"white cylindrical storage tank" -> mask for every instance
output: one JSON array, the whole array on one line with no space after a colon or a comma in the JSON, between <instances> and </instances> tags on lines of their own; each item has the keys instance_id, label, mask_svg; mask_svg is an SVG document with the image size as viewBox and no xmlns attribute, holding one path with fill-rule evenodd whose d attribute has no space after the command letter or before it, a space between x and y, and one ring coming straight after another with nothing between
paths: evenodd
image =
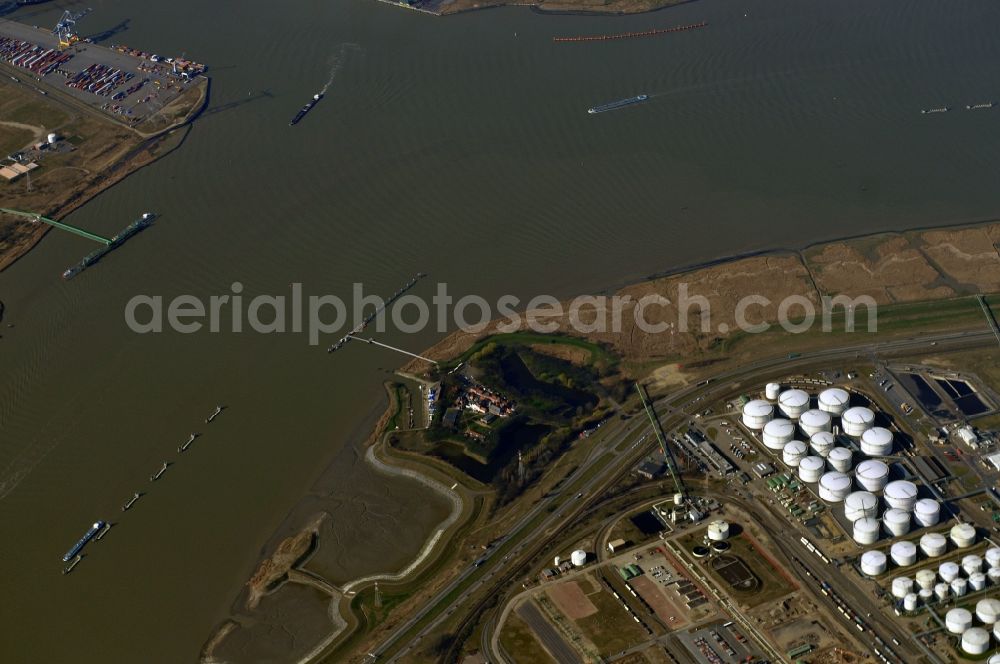
<instances>
[{"instance_id":1,"label":"white cylindrical storage tank","mask_svg":"<svg viewBox=\"0 0 1000 664\"><path fill-rule=\"evenodd\" d=\"M918 606L918 595L914 593L910 593L903 597L903 606L904 610L909 611L915 611Z\"/></svg>"},{"instance_id":2,"label":"white cylindrical storage tank","mask_svg":"<svg viewBox=\"0 0 1000 664\"><path fill-rule=\"evenodd\" d=\"M989 648L990 638L989 633L984 629L977 627L972 627L963 633L961 639L961 646L963 651L968 654L978 655L985 654Z\"/></svg>"},{"instance_id":3,"label":"white cylindrical storage tank","mask_svg":"<svg viewBox=\"0 0 1000 664\"><path fill-rule=\"evenodd\" d=\"M841 388L829 388L820 393L818 399L818 405L819 409L834 415L842 415L848 408L850 397L849 393L845 390Z\"/></svg>"},{"instance_id":4,"label":"white cylindrical storage tank","mask_svg":"<svg viewBox=\"0 0 1000 664\"><path fill-rule=\"evenodd\" d=\"M1000 547L990 547L985 554L985 558L987 565L991 568L1000 567Z\"/></svg>"},{"instance_id":5,"label":"white cylindrical storage tank","mask_svg":"<svg viewBox=\"0 0 1000 664\"><path fill-rule=\"evenodd\" d=\"M917 557L916 546L910 542L905 541L901 541L893 544L890 550L890 557L895 564L901 567L909 566L915 564Z\"/></svg>"},{"instance_id":6,"label":"white cylindrical storage tank","mask_svg":"<svg viewBox=\"0 0 1000 664\"><path fill-rule=\"evenodd\" d=\"M887 560L885 554L878 551L867 551L861 557L860 564L860 568L863 573L868 576L877 576L883 574L887 568Z\"/></svg>"},{"instance_id":7,"label":"white cylindrical storage tank","mask_svg":"<svg viewBox=\"0 0 1000 664\"><path fill-rule=\"evenodd\" d=\"M917 523L922 527L928 527L936 525L940 519L940 505L936 500L924 498L917 501L914 506L914 516Z\"/></svg>"},{"instance_id":8,"label":"white cylindrical storage tank","mask_svg":"<svg viewBox=\"0 0 1000 664\"><path fill-rule=\"evenodd\" d=\"M751 430L761 430L772 419L773 413L773 406L765 400L753 400L745 404L742 411L742 420L744 425Z\"/></svg>"},{"instance_id":9,"label":"white cylindrical storage tank","mask_svg":"<svg viewBox=\"0 0 1000 664\"><path fill-rule=\"evenodd\" d=\"M950 561L941 564L938 569L938 573L942 581L951 583L950 582L959 577L960 573L960 567L955 563Z\"/></svg>"},{"instance_id":10,"label":"white cylindrical storage tank","mask_svg":"<svg viewBox=\"0 0 1000 664\"><path fill-rule=\"evenodd\" d=\"M972 591L980 591L986 589L986 575L979 573L974 573L968 577L969 586Z\"/></svg>"},{"instance_id":11,"label":"white cylindrical storage tank","mask_svg":"<svg viewBox=\"0 0 1000 664\"><path fill-rule=\"evenodd\" d=\"M852 465L852 453L849 449L841 447L836 447L831 449L827 457L827 462L831 468L838 472L843 473L850 472Z\"/></svg>"},{"instance_id":12,"label":"white cylindrical storage tank","mask_svg":"<svg viewBox=\"0 0 1000 664\"><path fill-rule=\"evenodd\" d=\"M58 139L58 135L55 133L49 133L47 136L47 140L48 144L52 145L56 143Z\"/></svg>"},{"instance_id":13,"label":"white cylindrical storage tank","mask_svg":"<svg viewBox=\"0 0 1000 664\"><path fill-rule=\"evenodd\" d=\"M875 460L864 460L856 468L855 475L859 486L867 491L874 492L882 491L888 482L889 470L888 466L881 461Z\"/></svg>"},{"instance_id":14,"label":"white cylindrical storage tank","mask_svg":"<svg viewBox=\"0 0 1000 664\"><path fill-rule=\"evenodd\" d=\"M781 388L780 384L772 382L765 385L765 395L766 399L770 401L774 401L778 399Z\"/></svg>"},{"instance_id":15,"label":"white cylindrical storage tank","mask_svg":"<svg viewBox=\"0 0 1000 664\"><path fill-rule=\"evenodd\" d=\"M889 508L883 515L883 523L888 534L893 537L898 537L907 534L910 529L910 515L908 512L894 508Z\"/></svg>"},{"instance_id":16,"label":"white cylindrical storage tank","mask_svg":"<svg viewBox=\"0 0 1000 664\"><path fill-rule=\"evenodd\" d=\"M931 589L937 581L937 576L932 570L924 569L917 572L915 576L917 586L922 589Z\"/></svg>"},{"instance_id":17,"label":"white cylindrical storage tank","mask_svg":"<svg viewBox=\"0 0 1000 664\"><path fill-rule=\"evenodd\" d=\"M880 427L874 427L865 431L861 437L861 449L864 454L871 456L887 456L892 453L893 443L893 436L890 430Z\"/></svg>"},{"instance_id":18,"label":"white cylindrical storage tank","mask_svg":"<svg viewBox=\"0 0 1000 664\"><path fill-rule=\"evenodd\" d=\"M934 593L933 588L923 588L918 591L918 596L923 604L928 604L932 601L934 597Z\"/></svg>"},{"instance_id":19,"label":"white cylindrical storage tank","mask_svg":"<svg viewBox=\"0 0 1000 664\"><path fill-rule=\"evenodd\" d=\"M961 597L967 594L968 590L968 580L960 577L953 580L950 585L952 594L957 597Z\"/></svg>"},{"instance_id":20,"label":"white cylindrical storage tank","mask_svg":"<svg viewBox=\"0 0 1000 664\"><path fill-rule=\"evenodd\" d=\"M987 661L987 664L1000 664L1000 653L991 655ZM993 634L995 639L1000 640L1000 628L995 626Z\"/></svg>"},{"instance_id":21,"label":"white cylindrical storage tank","mask_svg":"<svg viewBox=\"0 0 1000 664\"><path fill-rule=\"evenodd\" d=\"M853 538L855 542L861 545L869 545L873 544L878 540L879 534L879 520L868 517L864 517L855 521L853 525Z\"/></svg>"},{"instance_id":22,"label":"white cylindrical storage tank","mask_svg":"<svg viewBox=\"0 0 1000 664\"><path fill-rule=\"evenodd\" d=\"M873 427L874 422L874 414L871 409L864 407L852 407L843 412L841 421L843 426L844 433L853 437L861 437L865 431Z\"/></svg>"},{"instance_id":23,"label":"white cylindrical storage tank","mask_svg":"<svg viewBox=\"0 0 1000 664\"><path fill-rule=\"evenodd\" d=\"M809 409L809 396L807 392L799 389L790 389L781 393L778 398L778 405L780 410L790 419L796 419Z\"/></svg>"},{"instance_id":24,"label":"white cylindrical storage tank","mask_svg":"<svg viewBox=\"0 0 1000 664\"><path fill-rule=\"evenodd\" d=\"M986 625L991 626L1000 620L1000 600L993 598L985 598L976 603L975 612L977 619Z\"/></svg>"},{"instance_id":25,"label":"white cylindrical storage tank","mask_svg":"<svg viewBox=\"0 0 1000 664\"><path fill-rule=\"evenodd\" d=\"M576 567L581 567L585 565L587 561L587 553L582 550L574 550L571 555L571 560L572 564Z\"/></svg>"},{"instance_id":26,"label":"white cylindrical storage tank","mask_svg":"<svg viewBox=\"0 0 1000 664\"><path fill-rule=\"evenodd\" d=\"M953 634L960 635L972 627L972 616L971 612L963 608L955 608L948 611L945 616L945 624L948 631Z\"/></svg>"},{"instance_id":27,"label":"white cylindrical storage tank","mask_svg":"<svg viewBox=\"0 0 1000 664\"><path fill-rule=\"evenodd\" d=\"M879 502L875 495L866 491L859 491L849 494L844 500L845 518L853 523L856 520L863 517L877 517Z\"/></svg>"},{"instance_id":28,"label":"white cylindrical storage tank","mask_svg":"<svg viewBox=\"0 0 1000 664\"><path fill-rule=\"evenodd\" d=\"M979 556L971 554L963 557L961 563L963 570L967 576L982 571L983 563L982 559Z\"/></svg>"},{"instance_id":29,"label":"white cylindrical storage tank","mask_svg":"<svg viewBox=\"0 0 1000 664\"><path fill-rule=\"evenodd\" d=\"M992 585L1000 585L1000 568L988 568L986 574L987 578Z\"/></svg>"},{"instance_id":30,"label":"white cylindrical storage tank","mask_svg":"<svg viewBox=\"0 0 1000 664\"><path fill-rule=\"evenodd\" d=\"M799 425L802 430L808 437L818 433L831 431L831 418L829 413L816 409L812 409L801 414L799 418Z\"/></svg>"},{"instance_id":31,"label":"white cylindrical storage tank","mask_svg":"<svg viewBox=\"0 0 1000 664\"><path fill-rule=\"evenodd\" d=\"M763 430L762 439L766 447L775 451L781 451L787 443L793 439L795 432L794 425L788 420L779 418L771 420L764 425Z\"/></svg>"},{"instance_id":32,"label":"white cylindrical storage tank","mask_svg":"<svg viewBox=\"0 0 1000 664\"><path fill-rule=\"evenodd\" d=\"M712 541L722 541L728 539L730 532L730 527L728 522L723 520L718 520L711 522L708 526L708 538Z\"/></svg>"},{"instance_id":33,"label":"white cylindrical storage tank","mask_svg":"<svg viewBox=\"0 0 1000 664\"><path fill-rule=\"evenodd\" d=\"M818 482L823 474L825 464L821 457L813 456L803 457L799 463L798 470L799 477L803 482L810 483L814 483Z\"/></svg>"},{"instance_id":34,"label":"white cylindrical storage tank","mask_svg":"<svg viewBox=\"0 0 1000 664\"><path fill-rule=\"evenodd\" d=\"M822 476L820 480L818 493L820 498L828 502L835 503L843 501L850 492L852 485L851 479L845 474L838 472L828 472Z\"/></svg>"},{"instance_id":35,"label":"white cylindrical storage tank","mask_svg":"<svg viewBox=\"0 0 1000 664\"><path fill-rule=\"evenodd\" d=\"M947 541L945 537L938 533L927 533L921 537L919 545L924 554L931 558L938 557L945 554L947 550Z\"/></svg>"},{"instance_id":36,"label":"white cylindrical storage tank","mask_svg":"<svg viewBox=\"0 0 1000 664\"><path fill-rule=\"evenodd\" d=\"M793 440L786 444L782 451L783 462L787 465L794 468L798 466L802 458L806 456L808 451L808 447L803 441Z\"/></svg>"},{"instance_id":37,"label":"white cylindrical storage tank","mask_svg":"<svg viewBox=\"0 0 1000 664\"><path fill-rule=\"evenodd\" d=\"M974 526L964 523L960 523L951 528L950 537L953 543L959 548L966 548L971 546L975 543L976 533Z\"/></svg>"},{"instance_id":38,"label":"white cylindrical storage tank","mask_svg":"<svg viewBox=\"0 0 1000 664\"><path fill-rule=\"evenodd\" d=\"M892 595L897 599L901 599L912 592L914 586L912 578L905 577L898 577L892 581L891 590Z\"/></svg>"},{"instance_id":39,"label":"white cylindrical storage tank","mask_svg":"<svg viewBox=\"0 0 1000 664\"><path fill-rule=\"evenodd\" d=\"M810 447L814 454L821 457L826 458L831 450L835 447L836 439L832 433L823 431L810 436Z\"/></svg>"},{"instance_id":40,"label":"white cylindrical storage tank","mask_svg":"<svg viewBox=\"0 0 1000 664\"><path fill-rule=\"evenodd\" d=\"M886 484L884 491L884 497L887 504L890 507L903 510L909 512L913 511L917 498L918 491L915 484L906 480L899 480Z\"/></svg>"},{"instance_id":41,"label":"white cylindrical storage tank","mask_svg":"<svg viewBox=\"0 0 1000 664\"><path fill-rule=\"evenodd\" d=\"M939 601L944 601L949 595L950 585L946 583L940 583L935 585L934 590L935 598Z\"/></svg>"}]
</instances>

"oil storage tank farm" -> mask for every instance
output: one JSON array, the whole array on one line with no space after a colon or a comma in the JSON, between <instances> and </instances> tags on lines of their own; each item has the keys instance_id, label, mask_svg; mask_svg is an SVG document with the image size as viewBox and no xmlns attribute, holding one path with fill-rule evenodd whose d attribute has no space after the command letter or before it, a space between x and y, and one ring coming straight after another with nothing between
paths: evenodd
<instances>
[{"instance_id":1,"label":"oil storage tank farm","mask_svg":"<svg viewBox=\"0 0 1000 664\"><path fill-rule=\"evenodd\" d=\"M843 412L841 419L844 433L852 437L858 438L862 436L866 431L874 426L874 414L871 409L864 407L852 407Z\"/></svg>"},{"instance_id":2,"label":"oil storage tank farm","mask_svg":"<svg viewBox=\"0 0 1000 664\"><path fill-rule=\"evenodd\" d=\"M832 427L832 421L829 413L821 410L813 409L806 411L799 416L799 425L806 436L811 436L818 433L830 431Z\"/></svg>"},{"instance_id":3,"label":"oil storage tank farm","mask_svg":"<svg viewBox=\"0 0 1000 664\"><path fill-rule=\"evenodd\" d=\"M778 400L779 409L790 419L797 419L809 409L810 397L806 391L798 389L789 389L780 394Z\"/></svg>"},{"instance_id":4,"label":"oil storage tank farm","mask_svg":"<svg viewBox=\"0 0 1000 664\"><path fill-rule=\"evenodd\" d=\"M902 509L890 508L883 515L883 523L888 534L893 537L898 537L907 534L910 529L910 514Z\"/></svg>"},{"instance_id":5,"label":"oil storage tank farm","mask_svg":"<svg viewBox=\"0 0 1000 664\"><path fill-rule=\"evenodd\" d=\"M834 471L825 474L820 478L819 487L819 497L826 502L835 503L843 501L850 492L852 485L851 479L847 475Z\"/></svg>"},{"instance_id":6,"label":"oil storage tank farm","mask_svg":"<svg viewBox=\"0 0 1000 664\"><path fill-rule=\"evenodd\" d=\"M818 409L837 416L842 415L848 408L850 400L850 396L848 392L841 388L829 388L820 393L818 399Z\"/></svg>"},{"instance_id":7,"label":"oil storage tank farm","mask_svg":"<svg viewBox=\"0 0 1000 664\"><path fill-rule=\"evenodd\" d=\"M807 483L814 483L819 482L823 474L825 467L824 461L821 457L815 456L807 456L800 460L798 468L799 479Z\"/></svg>"},{"instance_id":8,"label":"oil storage tank farm","mask_svg":"<svg viewBox=\"0 0 1000 664\"><path fill-rule=\"evenodd\" d=\"M877 576L886 572L887 568L887 560L885 554L878 551L869 551L862 554L860 561L860 568L863 573L868 576Z\"/></svg>"},{"instance_id":9,"label":"oil storage tank farm","mask_svg":"<svg viewBox=\"0 0 1000 664\"><path fill-rule=\"evenodd\" d=\"M853 538L856 543L860 545L870 545L875 543L879 539L880 527L879 522L876 518L868 517L863 517L853 522Z\"/></svg>"},{"instance_id":10,"label":"oil storage tank farm","mask_svg":"<svg viewBox=\"0 0 1000 664\"><path fill-rule=\"evenodd\" d=\"M884 497L886 502L889 507L909 512L913 511L917 498L918 491L916 485L909 481L905 480L897 480L886 485L884 491Z\"/></svg>"},{"instance_id":11,"label":"oil storage tank farm","mask_svg":"<svg viewBox=\"0 0 1000 664\"><path fill-rule=\"evenodd\" d=\"M937 533L927 533L920 538L919 545L922 552L929 558L935 558L944 555L947 551L947 541L944 535Z\"/></svg>"},{"instance_id":12,"label":"oil storage tank farm","mask_svg":"<svg viewBox=\"0 0 1000 664\"><path fill-rule=\"evenodd\" d=\"M826 458L831 450L836 446L836 438L831 432L824 431L811 435L809 440L810 448L815 455Z\"/></svg>"},{"instance_id":13,"label":"oil storage tank farm","mask_svg":"<svg viewBox=\"0 0 1000 664\"><path fill-rule=\"evenodd\" d=\"M836 447L829 451L827 458L827 462L832 469L841 473L846 473L850 471L852 466L853 454L849 449L841 447Z\"/></svg>"},{"instance_id":14,"label":"oil storage tank farm","mask_svg":"<svg viewBox=\"0 0 1000 664\"><path fill-rule=\"evenodd\" d=\"M744 405L742 412L742 420L744 425L751 430L761 430L773 418L773 406L768 402L760 399L750 401Z\"/></svg>"},{"instance_id":15,"label":"oil storage tank farm","mask_svg":"<svg viewBox=\"0 0 1000 664\"><path fill-rule=\"evenodd\" d=\"M893 544L890 549L890 557L895 564L900 567L906 567L915 564L917 560L917 547L911 542L905 541L901 541Z\"/></svg>"},{"instance_id":16,"label":"oil storage tank farm","mask_svg":"<svg viewBox=\"0 0 1000 664\"><path fill-rule=\"evenodd\" d=\"M883 490L888 483L889 469L885 463L877 460L867 460L860 463L855 470L855 477L860 488L870 492L878 492Z\"/></svg>"},{"instance_id":17,"label":"oil storage tank farm","mask_svg":"<svg viewBox=\"0 0 1000 664\"><path fill-rule=\"evenodd\" d=\"M779 418L769 421L763 428L762 439L766 447L775 452L783 450L784 446L793 439L795 431L794 425L788 420Z\"/></svg>"},{"instance_id":18,"label":"oil storage tank farm","mask_svg":"<svg viewBox=\"0 0 1000 664\"><path fill-rule=\"evenodd\" d=\"M865 491L857 491L850 494L844 500L845 518L852 523L858 519L865 517L876 517L878 512L879 504L879 499L872 493Z\"/></svg>"},{"instance_id":19,"label":"oil storage tank farm","mask_svg":"<svg viewBox=\"0 0 1000 664\"><path fill-rule=\"evenodd\" d=\"M930 527L939 523L941 507L936 500L924 498L917 501L914 507L914 517L917 523L922 527Z\"/></svg>"},{"instance_id":20,"label":"oil storage tank farm","mask_svg":"<svg viewBox=\"0 0 1000 664\"><path fill-rule=\"evenodd\" d=\"M890 430L880 427L872 427L861 434L861 449L863 453L869 456L887 456L891 455L893 447L893 436Z\"/></svg>"},{"instance_id":21,"label":"oil storage tank farm","mask_svg":"<svg viewBox=\"0 0 1000 664\"><path fill-rule=\"evenodd\" d=\"M796 440L792 440L784 446L782 453L783 462L791 468L797 468L801 460L807 456L808 448L804 442Z\"/></svg>"}]
</instances>

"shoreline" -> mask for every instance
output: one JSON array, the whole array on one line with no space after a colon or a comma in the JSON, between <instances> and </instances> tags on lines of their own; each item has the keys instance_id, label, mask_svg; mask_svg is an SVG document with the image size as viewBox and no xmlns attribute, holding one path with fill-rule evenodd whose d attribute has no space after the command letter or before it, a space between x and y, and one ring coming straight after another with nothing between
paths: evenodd
<instances>
[{"instance_id":1,"label":"shoreline","mask_svg":"<svg viewBox=\"0 0 1000 664\"><path fill-rule=\"evenodd\" d=\"M152 133L142 132L135 128L126 127L141 140L136 146L114 163L102 171L94 173L89 182L85 182L76 189L66 191L64 200L55 202L54 206L38 213L60 222L77 210L123 181L131 175L155 163L182 146L186 140L195 121L209 105L211 80L203 75L197 85L201 87L199 98L181 120ZM9 268L35 248L52 228L46 224L38 224L36 230L28 236L23 244L9 249L6 253L0 254L0 273ZM121 123L97 113L91 109L81 111L100 121L124 127ZM66 104L61 97L52 97L59 104ZM68 107L80 110L80 106L68 103Z\"/></svg>"}]
</instances>

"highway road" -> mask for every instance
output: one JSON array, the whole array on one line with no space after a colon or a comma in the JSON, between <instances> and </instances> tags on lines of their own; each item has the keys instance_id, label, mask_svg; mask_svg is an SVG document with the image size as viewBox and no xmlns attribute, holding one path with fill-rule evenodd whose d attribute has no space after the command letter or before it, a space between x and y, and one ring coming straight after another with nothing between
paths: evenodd
<instances>
[{"instance_id":1,"label":"highway road","mask_svg":"<svg viewBox=\"0 0 1000 664\"><path fill-rule=\"evenodd\" d=\"M636 417L624 422L614 421L607 423L602 440L572 475L563 482L564 490L539 501L511 530L511 534L484 554L481 565L464 570L370 653L369 662L391 653L388 662L394 662L411 651L421 639L461 607L486 584L493 582L492 593L504 593L514 571L544 545L544 533L558 526L567 525L603 492L604 488L627 471L649 451L646 447L622 455L596 473L586 487L579 487L579 495L573 496L569 489L609 452L640 430L651 426L645 417ZM979 332L962 332L920 336L879 343L864 343L817 351L805 355L767 358L720 373L697 385L686 386L654 403L666 431L674 428L689 416L685 411L689 399L699 394L709 401L736 390L735 381L751 378L759 382L765 372L793 373L797 369L859 358L866 355L896 355L926 348L933 343L938 351L972 348L996 341L990 329ZM491 620L484 631L483 642L490 647L485 650L491 661L505 661L490 634L497 627ZM537 517L550 508L552 513L529 530L525 529ZM411 633L416 625L432 614L433 618L418 634ZM463 584L474 578L471 585L449 600L450 595ZM850 597L846 590L840 596Z\"/></svg>"}]
</instances>

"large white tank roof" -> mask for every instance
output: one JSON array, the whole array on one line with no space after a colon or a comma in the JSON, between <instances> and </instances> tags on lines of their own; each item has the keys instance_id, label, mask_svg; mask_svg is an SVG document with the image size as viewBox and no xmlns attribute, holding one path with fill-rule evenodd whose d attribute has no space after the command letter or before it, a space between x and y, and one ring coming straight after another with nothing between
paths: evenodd
<instances>
[{"instance_id":1,"label":"large white tank roof","mask_svg":"<svg viewBox=\"0 0 1000 664\"><path fill-rule=\"evenodd\" d=\"M916 562L917 556L917 550L915 545L910 542L905 541L901 541L893 544L890 550L890 556L894 563L901 567L912 565Z\"/></svg>"},{"instance_id":2,"label":"large white tank roof","mask_svg":"<svg viewBox=\"0 0 1000 664\"><path fill-rule=\"evenodd\" d=\"M828 502L839 502L845 499L849 493L852 485L851 479L846 475L840 472L833 471L825 474L821 477L819 484L819 497Z\"/></svg>"},{"instance_id":3,"label":"large white tank roof","mask_svg":"<svg viewBox=\"0 0 1000 664\"><path fill-rule=\"evenodd\" d=\"M817 483L821 478L825 465L822 457L812 456L808 456L801 459L798 467L800 480L809 483Z\"/></svg>"},{"instance_id":4,"label":"large white tank roof","mask_svg":"<svg viewBox=\"0 0 1000 664\"><path fill-rule=\"evenodd\" d=\"M851 469L853 454L849 449L842 447L835 447L828 452L827 461L832 468L839 472L846 473Z\"/></svg>"},{"instance_id":5,"label":"large white tank roof","mask_svg":"<svg viewBox=\"0 0 1000 664\"><path fill-rule=\"evenodd\" d=\"M764 427L767 422L771 420L773 413L773 406L765 400L752 400L745 404L742 411L742 419L744 424L751 429L758 430Z\"/></svg>"},{"instance_id":6,"label":"large white tank roof","mask_svg":"<svg viewBox=\"0 0 1000 664\"><path fill-rule=\"evenodd\" d=\"M793 439L795 431L794 425L788 420L779 418L771 420L764 425L762 438L765 445L770 449L775 450L779 450L783 449L784 445Z\"/></svg>"},{"instance_id":7,"label":"large white tank roof","mask_svg":"<svg viewBox=\"0 0 1000 664\"><path fill-rule=\"evenodd\" d=\"M766 398L773 401L777 399L779 395L781 388L780 384L774 382L770 382L765 387L765 394Z\"/></svg>"},{"instance_id":8,"label":"large white tank roof","mask_svg":"<svg viewBox=\"0 0 1000 664\"><path fill-rule=\"evenodd\" d=\"M865 460L858 465L855 472L859 485L869 491L880 491L885 488L888 481L889 469L885 463L877 460Z\"/></svg>"},{"instance_id":9,"label":"large white tank roof","mask_svg":"<svg viewBox=\"0 0 1000 664\"><path fill-rule=\"evenodd\" d=\"M848 495L844 501L845 511L845 517L852 522L858 519L866 516L875 517L878 511L879 501L875 495L866 491L857 491Z\"/></svg>"},{"instance_id":10,"label":"large white tank roof","mask_svg":"<svg viewBox=\"0 0 1000 664\"><path fill-rule=\"evenodd\" d=\"M799 425L806 434L810 436L817 433L830 430L832 424L830 414L821 410L814 409L806 411L799 416Z\"/></svg>"},{"instance_id":11,"label":"large white tank roof","mask_svg":"<svg viewBox=\"0 0 1000 664\"><path fill-rule=\"evenodd\" d=\"M587 561L587 553L582 550L574 550L571 555L571 560L572 564L576 567L581 567L585 565Z\"/></svg>"},{"instance_id":12,"label":"large white tank roof","mask_svg":"<svg viewBox=\"0 0 1000 664\"><path fill-rule=\"evenodd\" d=\"M883 514L883 522L888 533L892 536L896 537L904 535L909 532L910 526L910 515L908 512L894 508L890 508Z\"/></svg>"},{"instance_id":13,"label":"large white tank roof","mask_svg":"<svg viewBox=\"0 0 1000 664\"><path fill-rule=\"evenodd\" d=\"M809 403L809 396L807 392L799 389L789 389L780 394L778 400L779 409L791 419L797 418L808 409Z\"/></svg>"},{"instance_id":14,"label":"large white tank roof","mask_svg":"<svg viewBox=\"0 0 1000 664\"><path fill-rule=\"evenodd\" d=\"M960 571L960 567L955 563L950 561L941 564L938 571L939 575L943 581L949 582L959 577Z\"/></svg>"},{"instance_id":15,"label":"large white tank roof","mask_svg":"<svg viewBox=\"0 0 1000 664\"><path fill-rule=\"evenodd\" d=\"M836 443L836 438L831 432L825 431L821 431L810 436L810 447L819 456L825 457L829 454L830 450L834 448Z\"/></svg>"},{"instance_id":16,"label":"large white tank roof","mask_svg":"<svg viewBox=\"0 0 1000 664\"><path fill-rule=\"evenodd\" d=\"M853 522L853 538L858 544L867 545L875 543L878 540L880 527L877 519L869 517L863 517Z\"/></svg>"},{"instance_id":17,"label":"large white tank roof","mask_svg":"<svg viewBox=\"0 0 1000 664\"><path fill-rule=\"evenodd\" d=\"M954 526L950 531L950 538L957 547L964 548L971 546L975 543L976 535L975 529L972 525L965 523L961 523Z\"/></svg>"},{"instance_id":18,"label":"large white tank roof","mask_svg":"<svg viewBox=\"0 0 1000 664\"><path fill-rule=\"evenodd\" d=\"M986 653L988 649L990 636L986 630L978 627L972 627L963 633L961 639L961 645L964 652L977 655Z\"/></svg>"},{"instance_id":19,"label":"large white tank roof","mask_svg":"<svg viewBox=\"0 0 1000 664\"><path fill-rule=\"evenodd\" d=\"M943 555L947 550L947 541L944 535L937 533L927 533L921 537L919 545L922 551L929 557L937 557Z\"/></svg>"},{"instance_id":20,"label":"large white tank roof","mask_svg":"<svg viewBox=\"0 0 1000 664\"><path fill-rule=\"evenodd\" d=\"M868 576L876 576L885 572L887 568L887 560L886 555L878 551L868 551L861 555L860 564L861 571Z\"/></svg>"},{"instance_id":21,"label":"large white tank roof","mask_svg":"<svg viewBox=\"0 0 1000 664\"><path fill-rule=\"evenodd\" d=\"M807 455L808 447L804 442L796 440L792 440L784 446L782 453L784 463L792 467L797 467L802 459Z\"/></svg>"},{"instance_id":22,"label":"large white tank roof","mask_svg":"<svg viewBox=\"0 0 1000 664\"><path fill-rule=\"evenodd\" d=\"M945 621L948 631L954 634L962 634L968 629L972 627L972 616L971 612L963 608L955 608L948 611L945 616Z\"/></svg>"},{"instance_id":23,"label":"large white tank roof","mask_svg":"<svg viewBox=\"0 0 1000 664\"><path fill-rule=\"evenodd\" d=\"M886 485L884 491L884 496L887 504L891 507L907 511L911 511L914 507L917 497L918 491L916 485L909 481L905 480L897 480Z\"/></svg>"},{"instance_id":24,"label":"large white tank roof","mask_svg":"<svg viewBox=\"0 0 1000 664\"><path fill-rule=\"evenodd\" d=\"M850 399L850 395L846 390L839 388L829 388L820 393L818 399L818 404L820 409L838 415L844 412L848 407Z\"/></svg>"},{"instance_id":25,"label":"large white tank roof","mask_svg":"<svg viewBox=\"0 0 1000 664\"><path fill-rule=\"evenodd\" d=\"M858 437L862 435L865 431L873 426L874 420L874 415L873 411L865 407L854 407L846 410L842 415L842 422L845 433L851 436Z\"/></svg>"},{"instance_id":26,"label":"large white tank roof","mask_svg":"<svg viewBox=\"0 0 1000 664\"><path fill-rule=\"evenodd\" d=\"M861 448L864 453L871 456L886 456L890 455L892 451L893 437L891 431L882 427L873 427L863 432L861 436Z\"/></svg>"},{"instance_id":27,"label":"large white tank roof","mask_svg":"<svg viewBox=\"0 0 1000 664\"><path fill-rule=\"evenodd\" d=\"M975 606L976 617L982 622L988 625L992 625L1000 619L1000 600L993 598L988 598L980 600Z\"/></svg>"},{"instance_id":28,"label":"large white tank roof","mask_svg":"<svg viewBox=\"0 0 1000 664\"><path fill-rule=\"evenodd\" d=\"M940 505L936 500L924 498L917 501L914 506L914 516L918 523L923 527L927 527L935 525L940 521Z\"/></svg>"}]
</instances>

